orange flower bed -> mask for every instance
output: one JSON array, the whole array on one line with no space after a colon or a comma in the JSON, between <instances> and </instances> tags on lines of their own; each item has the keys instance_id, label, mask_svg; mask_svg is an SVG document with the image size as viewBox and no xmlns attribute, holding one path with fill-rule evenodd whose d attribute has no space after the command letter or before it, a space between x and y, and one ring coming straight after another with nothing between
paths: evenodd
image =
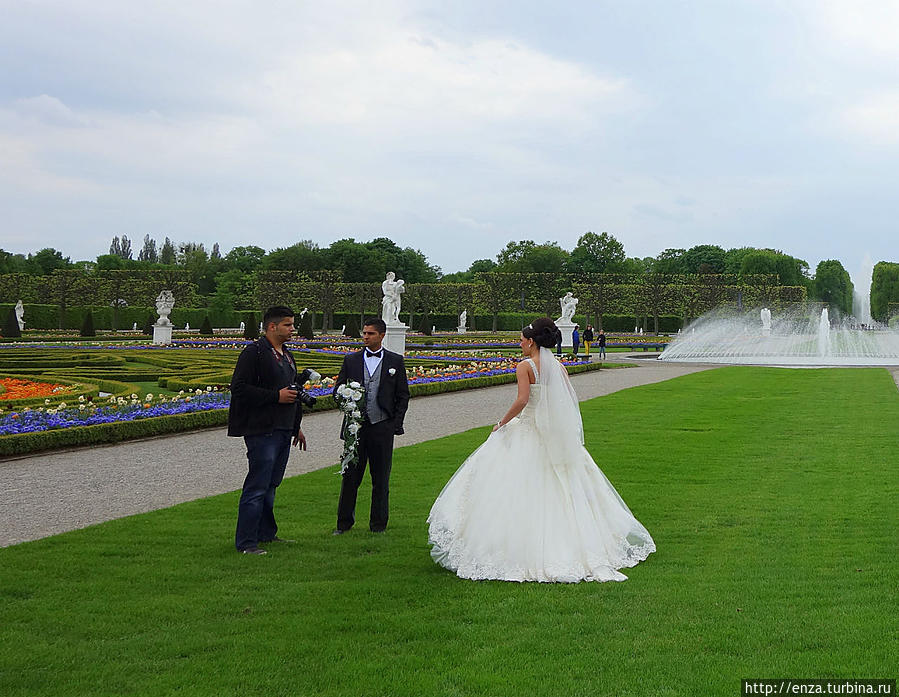
<instances>
[{"instance_id":1,"label":"orange flower bed","mask_svg":"<svg viewBox=\"0 0 899 697\"><path fill-rule=\"evenodd\" d=\"M0 400L10 400L17 399L53 396L70 389L70 386L59 384L32 381L32 380L12 378L0 378L0 383L6 391L0 392Z\"/></svg>"}]
</instances>

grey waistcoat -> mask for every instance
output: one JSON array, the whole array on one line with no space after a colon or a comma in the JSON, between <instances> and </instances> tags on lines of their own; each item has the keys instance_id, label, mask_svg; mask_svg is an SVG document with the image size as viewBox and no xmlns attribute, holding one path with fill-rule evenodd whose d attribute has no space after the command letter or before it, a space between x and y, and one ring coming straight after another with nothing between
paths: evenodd
<instances>
[{"instance_id":1,"label":"grey waistcoat","mask_svg":"<svg viewBox=\"0 0 899 697\"><path fill-rule=\"evenodd\" d=\"M366 411L366 420L373 425L387 419L388 415L378 404L377 398L382 370L384 363L383 357L374 375L369 374L368 366L363 358Z\"/></svg>"}]
</instances>

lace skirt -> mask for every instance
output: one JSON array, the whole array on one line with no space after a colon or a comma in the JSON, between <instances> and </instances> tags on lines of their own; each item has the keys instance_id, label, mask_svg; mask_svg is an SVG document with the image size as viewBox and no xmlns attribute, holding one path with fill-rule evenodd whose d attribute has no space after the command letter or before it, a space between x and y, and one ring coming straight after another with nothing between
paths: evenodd
<instances>
[{"instance_id":1,"label":"lace skirt","mask_svg":"<svg viewBox=\"0 0 899 697\"><path fill-rule=\"evenodd\" d=\"M433 504L428 520L432 559L466 579L547 582L622 581L628 578L617 569L635 566L655 550L654 542L583 447L573 462L551 463L549 447L536 429L532 419L518 417L493 434L458 469Z\"/></svg>"}]
</instances>

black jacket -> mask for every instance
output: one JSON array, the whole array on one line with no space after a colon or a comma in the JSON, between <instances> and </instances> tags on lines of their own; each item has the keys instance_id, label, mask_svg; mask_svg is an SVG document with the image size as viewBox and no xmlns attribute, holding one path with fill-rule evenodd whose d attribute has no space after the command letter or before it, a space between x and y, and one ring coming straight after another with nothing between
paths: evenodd
<instances>
[{"instance_id":1,"label":"black jacket","mask_svg":"<svg viewBox=\"0 0 899 697\"><path fill-rule=\"evenodd\" d=\"M293 428L292 432L295 437L300 431L302 416L302 407L300 403L279 404L279 390L286 385L278 384L283 381L268 339L261 338L241 351L231 381L231 397L228 422L228 436L264 435L272 432L276 411L280 409L294 409ZM292 354L286 347L282 347L285 355L289 356L294 366L294 376L296 363Z\"/></svg>"},{"instance_id":2,"label":"black jacket","mask_svg":"<svg viewBox=\"0 0 899 697\"><path fill-rule=\"evenodd\" d=\"M410 396L404 360L401 355L384 349L382 360L380 381L377 399L379 405L394 422L394 433L399 436L404 432L403 424ZM344 356L345 357L334 388L335 397L337 386L354 381L364 384L364 349ZM390 374L390 369L394 369L394 374ZM343 437L343 427L341 427L341 437Z\"/></svg>"},{"instance_id":3,"label":"black jacket","mask_svg":"<svg viewBox=\"0 0 899 697\"><path fill-rule=\"evenodd\" d=\"M585 329L582 336L583 341L588 342L592 342L594 339L594 334L592 329Z\"/></svg>"}]
</instances>

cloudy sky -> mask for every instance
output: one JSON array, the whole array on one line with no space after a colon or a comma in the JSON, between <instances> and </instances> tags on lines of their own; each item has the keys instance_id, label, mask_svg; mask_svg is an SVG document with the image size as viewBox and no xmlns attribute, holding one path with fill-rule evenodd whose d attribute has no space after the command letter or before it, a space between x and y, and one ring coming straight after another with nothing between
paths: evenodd
<instances>
[{"instance_id":1,"label":"cloudy sky","mask_svg":"<svg viewBox=\"0 0 899 697\"><path fill-rule=\"evenodd\" d=\"M335 239L387 237L419 249L446 272L464 269L476 258L492 257L511 239L555 240L569 250L584 231L608 231L624 243L628 256L655 255L664 248L707 243L776 247L816 265L821 259L838 258L854 273L866 257L899 261L896 232L899 219L899 3L885 0L587 0L568 3L484 0L343 2L191 0L129 1L0 0L0 209L3 213L1 247L19 253L52 246L78 260L106 252L112 235L220 243L222 250L249 243L270 249L310 238L325 247Z\"/></svg>"}]
</instances>

